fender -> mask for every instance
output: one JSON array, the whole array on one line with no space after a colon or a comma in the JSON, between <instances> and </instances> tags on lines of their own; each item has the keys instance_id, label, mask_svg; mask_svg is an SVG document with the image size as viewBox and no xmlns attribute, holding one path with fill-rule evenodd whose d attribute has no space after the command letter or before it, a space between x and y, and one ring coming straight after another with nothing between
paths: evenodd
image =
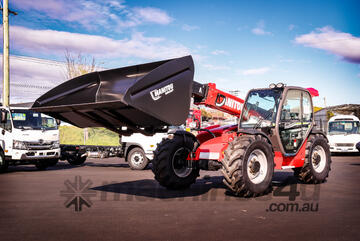
<instances>
[{"instance_id":1,"label":"fender","mask_svg":"<svg viewBox=\"0 0 360 241\"><path fill-rule=\"evenodd\" d=\"M185 136L190 137L193 141L198 143L199 146L200 144L197 138L191 133L184 130L178 130L174 133L169 132L169 134L172 134L180 136Z\"/></svg>"},{"instance_id":2,"label":"fender","mask_svg":"<svg viewBox=\"0 0 360 241\"><path fill-rule=\"evenodd\" d=\"M322 135L328 142L328 139L325 133L321 130L315 129L314 126L313 126L310 132L310 134L317 134Z\"/></svg>"},{"instance_id":3,"label":"fender","mask_svg":"<svg viewBox=\"0 0 360 241\"><path fill-rule=\"evenodd\" d=\"M243 129L241 129L236 133L240 134L255 135L260 135L266 138L268 142L269 142L271 146L273 151L274 151L273 148L274 145L273 144L267 135L262 131L260 131L256 129L251 129L247 130Z\"/></svg>"}]
</instances>

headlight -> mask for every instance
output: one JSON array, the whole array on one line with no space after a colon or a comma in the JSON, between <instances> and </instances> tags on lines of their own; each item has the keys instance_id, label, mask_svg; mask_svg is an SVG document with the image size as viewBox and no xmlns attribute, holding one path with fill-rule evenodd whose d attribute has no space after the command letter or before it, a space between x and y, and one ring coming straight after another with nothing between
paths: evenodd
<instances>
[{"instance_id":1,"label":"headlight","mask_svg":"<svg viewBox=\"0 0 360 241\"><path fill-rule=\"evenodd\" d=\"M27 148L26 144L25 143L25 142L13 140L13 149L26 150Z\"/></svg>"},{"instance_id":2,"label":"headlight","mask_svg":"<svg viewBox=\"0 0 360 241\"><path fill-rule=\"evenodd\" d=\"M60 147L60 145L59 141L54 141L52 144L52 148L55 149Z\"/></svg>"}]
</instances>

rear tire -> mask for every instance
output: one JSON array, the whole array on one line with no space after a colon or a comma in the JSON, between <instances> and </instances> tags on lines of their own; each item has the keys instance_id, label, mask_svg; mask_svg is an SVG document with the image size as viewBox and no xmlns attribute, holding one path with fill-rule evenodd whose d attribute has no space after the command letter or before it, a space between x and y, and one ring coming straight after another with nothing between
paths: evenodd
<instances>
[{"instance_id":1,"label":"rear tire","mask_svg":"<svg viewBox=\"0 0 360 241\"><path fill-rule=\"evenodd\" d=\"M323 135L318 134L314 135L310 135L306 144L305 159L304 164L302 168L298 168L294 170L294 175L298 177L299 180L305 183L311 183L315 184L319 183L323 183L327 178L331 169L331 156L329 146L327 141Z\"/></svg>"},{"instance_id":2,"label":"rear tire","mask_svg":"<svg viewBox=\"0 0 360 241\"><path fill-rule=\"evenodd\" d=\"M232 194L236 196L249 197L253 197L266 194L271 191L271 186L274 169L274 157L271 146L265 138L260 135L253 136L251 135L241 135L243 136L236 137L229 145L224 154L222 171L224 176L224 183Z\"/></svg>"},{"instance_id":3,"label":"rear tire","mask_svg":"<svg viewBox=\"0 0 360 241\"><path fill-rule=\"evenodd\" d=\"M155 179L163 186L170 189L183 189L188 188L191 184L195 183L196 179L199 175L199 168L187 168L187 158L189 154L193 151L194 147L194 141L191 137L184 135L182 136L176 135L171 139L164 139L157 147L154 153L154 158L152 161L152 170L155 175Z\"/></svg>"},{"instance_id":4,"label":"rear tire","mask_svg":"<svg viewBox=\"0 0 360 241\"><path fill-rule=\"evenodd\" d=\"M9 161L5 160L5 156L3 152L1 150L0 153L0 173L5 172L8 168L9 163L7 162Z\"/></svg>"},{"instance_id":5,"label":"rear tire","mask_svg":"<svg viewBox=\"0 0 360 241\"><path fill-rule=\"evenodd\" d=\"M132 170L141 170L145 169L148 164L149 161L146 156L145 153L142 148L136 147L132 149L131 149L127 156L127 161L129 165Z\"/></svg>"},{"instance_id":6,"label":"rear tire","mask_svg":"<svg viewBox=\"0 0 360 241\"><path fill-rule=\"evenodd\" d=\"M67 160L69 164L74 166L81 165L85 162L87 157L85 156L81 157L76 156L72 157L69 157Z\"/></svg>"}]
</instances>

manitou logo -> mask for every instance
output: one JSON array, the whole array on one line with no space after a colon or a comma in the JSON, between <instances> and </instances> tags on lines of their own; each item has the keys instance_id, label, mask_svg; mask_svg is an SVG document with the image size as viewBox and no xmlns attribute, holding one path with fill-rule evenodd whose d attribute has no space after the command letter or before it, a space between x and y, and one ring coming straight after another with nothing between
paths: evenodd
<instances>
[{"instance_id":1,"label":"manitou logo","mask_svg":"<svg viewBox=\"0 0 360 241\"><path fill-rule=\"evenodd\" d=\"M166 95L172 93L174 91L174 87L172 82L171 84L170 84L158 89L152 90L150 93L151 96L154 101L158 100L164 95Z\"/></svg>"},{"instance_id":2,"label":"manitou logo","mask_svg":"<svg viewBox=\"0 0 360 241\"><path fill-rule=\"evenodd\" d=\"M215 105L219 107L224 106L224 105L230 108L234 109L238 111L242 110L241 109L242 104L239 102L235 100L222 95L219 95L216 100Z\"/></svg>"}]
</instances>

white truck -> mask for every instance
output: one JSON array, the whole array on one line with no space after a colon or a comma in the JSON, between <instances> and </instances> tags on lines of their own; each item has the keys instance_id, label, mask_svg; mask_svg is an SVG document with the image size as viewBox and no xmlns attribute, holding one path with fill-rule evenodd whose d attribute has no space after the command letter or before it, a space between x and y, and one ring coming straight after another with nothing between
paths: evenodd
<instances>
[{"instance_id":1,"label":"white truck","mask_svg":"<svg viewBox=\"0 0 360 241\"><path fill-rule=\"evenodd\" d=\"M125 158L125 161L127 161L131 169L136 170L143 170L153 158L153 153L157 146L157 144L161 142L163 138L165 138L169 135L166 133L157 133L152 136L146 136L139 133L135 133L129 136L121 136L121 142L122 152L121 156Z\"/></svg>"},{"instance_id":2,"label":"white truck","mask_svg":"<svg viewBox=\"0 0 360 241\"><path fill-rule=\"evenodd\" d=\"M358 148L360 141L360 125L359 118L355 116L351 115L338 115L331 117L328 123L328 131L327 136L329 141L330 147L330 151L335 153L336 152L359 152Z\"/></svg>"},{"instance_id":3,"label":"white truck","mask_svg":"<svg viewBox=\"0 0 360 241\"><path fill-rule=\"evenodd\" d=\"M38 169L43 170L50 166L56 165L59 159L60 155L59 133L57 120L41 113L35 112L29 109L30 104L24 104L23 106L19 105L13 105L9 107L0 107L1 120L0 127L0 172L6 170L9 165L30 164L35 164Z\"/></svg>"}]
</instances>

